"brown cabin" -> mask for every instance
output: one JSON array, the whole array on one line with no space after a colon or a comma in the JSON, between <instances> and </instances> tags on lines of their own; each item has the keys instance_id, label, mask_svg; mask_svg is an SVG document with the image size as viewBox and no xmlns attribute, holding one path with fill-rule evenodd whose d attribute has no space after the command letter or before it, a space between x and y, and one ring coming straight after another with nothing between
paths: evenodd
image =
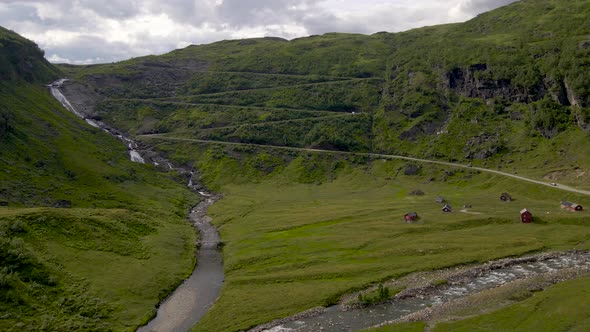
<instances>
[{"instance_id":1,"label":"brown cabin","mask_svg":"<svg viewBox=\"0 0 590 332\"><path fill-rule=\"evenodd\" d=\"M578 204L565 201L563 202L561 202L561 208L571 211L583 211L583 207L582 206Z\"/></svg>"},{"instance_id":2,"label":"brown cabin","mask_svg":"<svg viewBox=\"0 0 590 332\"><path fill-rule=\"evenodd\" d=\"M452 212L452 208L449 204L445 204L442 209L443 212L448 212L446 213Z\"/></svg>"},{"instance_id":3,"label":"brown cabin","mask_svg":"<svg viewBox=\"0 0 590 332\"><path fill-rule=\"evenodd\" d=\"M414 221L416 221L418 218L418 216L416 212L412 212L405 215L404 216L404 220L408 223Z\"/></svg>"},{"instance_id":4,"label":"brown cabin","mask_svg":"<svg viewBox=\"0 0 590 332\"><path fill-rule=\"evenodd\" d=\"M533 219L533 215L532 214L527 208L524 209L520 211L520 218L522 223L532 223Z\"/></svg>"},{"instance_id":5,"label":"brown cabin","mask_svg":"<svg viewBox=\"0 0 590 332\"><path fill-rule=\"evenodd\" d=\"M505 202L509 202L513 200L512 199L511 195L505 192L500 195L500 200Z\"/></svg>"}]
</instances>

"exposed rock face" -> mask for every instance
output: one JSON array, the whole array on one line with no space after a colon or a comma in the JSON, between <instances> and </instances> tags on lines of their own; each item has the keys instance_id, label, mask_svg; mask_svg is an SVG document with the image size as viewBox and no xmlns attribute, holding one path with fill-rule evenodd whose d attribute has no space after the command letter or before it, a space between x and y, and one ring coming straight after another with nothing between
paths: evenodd
<instances>
[{"instance_id":1,"label":"exposed rock face","mask_svg":"<svg viewBox=\"0 0 590 332\"><path fill-rule=\"evenodd\" d=\"M581 104L578 99L578 98L570 87L567 80L564 80L563 84L567 94L567 98L570 105L579 107Z\"/></svg>"},{"instance_id":2,"label":"exposed rock face","mask_svg":"<svg viewBox=\"0 0 590 332\"><path fill-rule=\"evenodd\" d=\"M96 92L96 90L84 84L74 81L67 80L61 87L61 90L73 107L81 114L88 117L94 118L96 105L104 98Z\"/></svg>"},{"instance_id":3,"label":"exposed rock face","mask_svg":"<svg viewBox=\"0 0 590 332\"><path fill-rule=\"evenodd\" d=\"M584 114L582 109L578 108L574 113L575 119L577 124L579 128L586 132L590 132L590 124L587 120Z\"/></svg>"},{"instance_id":4,"label":"exposed rock face","mask_svg":"<svg viewBox=\"0 0 590 332\"><path fill-rule=\"evenodd\" d=\"M410 141L417 141L418 137L423 136L433 135L439 130L446 120L444 119L437 119L439 120L428 121L424 121L401 133L399 136L400 139Z\"/></svg>"},{"instance_id":5,"label":"exposed rock face","mask_svg":"<svg viewBox=\"0 0 590 332\"><path fill-rule=\"evenodd\" d=\"M490 75L487 64L482 63L472 65L467 68L456 68L450 71L447 75L447 79L446 88L454 90L460 95L469 98L477 98L486 99L499 98L513 102L519 102L526 103L538 100L544 96L546 92L544 86L539 86L533 91L528 91L524 88L520 88L512 84L510 80L506 79L495 80L487 77L492 75Z\"/></svg>"},{"instance_id":6,"label":"exposed rock face","mask_svg":"<svg viewBox=\"0 0 590 332\"><path fill-rule=\"evenodd\" d=\"M72 202L68 200L58 200L54 203L53 207L58 208L71 208L72 206Z\"/></svg>"},{"instance_id":7,"label":"exposed rock face","mask_svg":"<svg viewBox=\"0 0 590 332\"><path fill-rule=\"evenodd\" d=\"M544 80L544 84L548 91L552 99L557 103L563 106L570 106L571 104L568 97L566 90L565 83L564 81L556 81L553 79L546 77Z\"/></svg>"},{"instance_id":8,"label":"exposed rock face","mask_svg":"<svg viewBox=\"0 0 590 332\"><path fill-rule=\"evenodd\" d=\"M476 160L486 159L501 151L502 146L497 141L496 137L490 134L483 133L478 136L473 137L468 140L465 145L464 150L466 153L465 158L468 159L478 159Z\"/></svg>"},{"instance_id":9,"label":"exposed rock face","mask_svg":"<svg viewBox=\"0 0 590 332\"><path fill-rule=\"evenodd\" d=\"M148 60L125 69L130 72L123 74L97 74L84 77L84 83L73 81L67 81L62 87L62 91L76 110L88 117L92 118L96 117L96 106L107 96L111 98L151 98L172 97L176 95L176 90L185 84L195 73L207 70L208 64L202 61L186 59L180 59L165 63L156 63Z\"/></svg>"},{"instance_id":10,"label":"exposed rock face","mask_svg":"<svg viewBox=\"0 0 590 332\"><path fill-rule=\"evenodd\" d=\"M404 174L408 176L417 175L418 175L419 171L420 171L420 167L412 164L405 167Z\"/></svg>"}]
</instances>

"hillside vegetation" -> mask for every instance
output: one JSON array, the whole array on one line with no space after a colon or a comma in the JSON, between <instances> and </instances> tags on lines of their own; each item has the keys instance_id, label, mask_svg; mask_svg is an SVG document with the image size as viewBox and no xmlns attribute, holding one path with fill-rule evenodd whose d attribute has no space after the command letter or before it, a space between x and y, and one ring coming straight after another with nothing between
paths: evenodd
<instances>
[{"instance_id":1,"label":"hillside vegetation","mask_svg":"<svg viewBox=\"0 0 590 332\"><path fill-rule=\"evenodd\" d=\"M586 0L523 0L477 17L466 23L422 28L396 34L378 33L371 36L333 33L287 41L274 37L220 42L189 47L160 56L148 56L113 64L60 68L74 79L65 86L65 92L79 109L137 137L179 163L199 168L204 184L226 195L210 210L225 242L224 251L226 279L220 298L194 330L203 331L240 330L320 305L335 304L343 294L409 273L547 250L590 249L586 212L575 214L559 208L559 200L570 200L587 206L589 198L472 170L374 159L344 152L377 152L459 162L587 188L590 183L589 124L590 2ZM535 214L535 224L523 225L518 222L518 210L527 207ZM446 215L434 201L441 194L456 208ZM405 225L402 215L416 210L422 222ZM497 196L508 190L516 201L503 204ZM288 147L320 148L334 152L314 153ZM199 139L195 141L170 141L161 138Z\"/></svg>"},{"instance_id":2,"label":"hillside vegetation","mask_svg":"<svg viewBox=\"0 0 590 332\"><path fill-rule=\"evenodd\" d=\"M187 190L174 173L157 173L153 167L129 162L126 146L97 128L93 128L63 108L51 95L44 85L55 79L59 71L45 61L36 45L13 33L2 30L0 51L2 55L2 80L0 89L0 331L14 331L133 330L154 314L156 304L193 269L195 232L185 219L186 210L199 199Z\"/></svg>"},{"instance_id":3,"label":"hillside vegetation","mask_svg":"<svg viewBox=\"0 0 590 332\"><path fill-rule=\"evenodd\" d=\"M590 118L590 0L523 0L477 17L466 23L422 28L400 33L378 33L371 36L333 33L288 41L277 38L237 40L189 47L160 56L148 56L113 64L59 68L73 79L63 88L79 110L134 135L175 161L200 170L204 184L226 195L210 211L223 237L226 279L220 298L194 330L203 331L236 331L317 306L335 304L342 295L405 274L545 250L590 249L587 214L560 210L559 200L568 200L589 206L587 197L472 170L377 159L337 152L378 152L454 161L590 188L589 124ZM178 220L188 194L166 187L165 175L148 175L147 166L129 164L115 142L102 136L108 149L94 156L100 175L89 180L63 156L65 168L54 163L51 153L38 168L64 180L43 190L23 188L37 193L13 198L20 185L9 181L4 195L11 205L25 198L37 206L74 194L73 206L106 210L120 218L118 207L132 210L123 224L133 224L135 213L148 213L152 232L144 238L145 226L112 232L130 235L115 248L112 240L92 248L82 260L96 263L104 250L114 257L127 253L120 266L143 260L134 237L151 246L150 274L143 272L132 285L152 282L168 286L176 277L166 273L166 282L156 279L168 264L182 264L159 252L154 243L186 226ZM530 306L543 306L554 298L572 307L584 306L582 297L560 298L553 290L498 314L507 318L492 325L494 314L439 326L448 330L475 323L502 329L519 314L531 313ZM25 235L9 235L26 240L9 245L29 244L39 258L27 283L49 290L53 286L43 277L54 262L66 266L93 286L90 270L72 263L78 256L44 256L44 246L37 250ZM134 310L109 311L111 316L90 315L102 325L115 321L138 322L140 305ZM535 224L520 225L517 212L526 207L535 213ZM192 235L173 241L169 252L185 252ZM139 291L102 297L119 306ZM441 194L455 207L453 213L443 213L435 200ZM15 137L16 114L0 127L8 137ZM419 223L404 224L402 215L415 211L422 217ZM106 277L93 295L113 285L128 289ZM100 196L83 195L89 191L93 180L101 184ZM21 234L13 216L4 232ZM497 197L507 190L516 200L506 204ZM314 153L288 147L320 148L334 152ZM13 173L32 169L40 158L35 158L31 167L14 167ZM210 141L166 141L161 137L195 139ZM96 130L79 128L90 137L100 137ZM407 325L419 330L424 324ZM25 263L21 271L32 271Z\"/></svg>"},{"instance_id":4,"label":"hillside vegetation","mask_svg":"<svg viewBox=\"0 0 590 332\"><path fill-rule=\"evenodd\" d=\"M501 167L514 162L518 170L575 182L583 169L582 179L587 179L589 160L579 151L588 148L590 109L589 71L590 57L589 1L524 0L479 16L465 23L422 28L400 33L378 33L370 36L333 33L288 41L277 38L265 38L227 41L189 47L160 56L148 56L113 64L61 68L78 80L68 88L71 96L84 95L78 102L89 113L133 134L157 133L212 140L304 147L316 147L345 151L369 151L468 162L487 167ZM325 112L363 114L335 125L332 115ZM543 165L545 175L534 171L535 165ZM277 119L276 113L290 114Z\"/></svg>"},{"instance_id":5,"label":"hillside vegetation","mask_svg":"<svg viewBox=\"0 0 590 332\"><path fill-rule=\"evenodd\" d=\"M334 152L322 154L256 146L166 141L151 137L149 141L176 160L194 164L202 173L202 179L208 186L224 193L224 198L209 209L224 242L225 280L221 295L212 309L195 327L193 331L237 331L278 318L298 313L316 306L336 304L342 295L380 282L415 272L465 264L475 264L498 258L548 250L589 249L590 231L587 212L576 214L559 208L559 200L571 200L583 205L590 204L586 197L473 170L414 164L402 161L376 159ZM534 225L522 225L519 220L519 212L525 206L535 212ZM444 213L435 201L439 195L455 208L452 213ZM416 211L420 217L419 223L405 224L403 214ZM498 196L508 190L515 201L503 203Z\"/></svg>"}]
</instances>

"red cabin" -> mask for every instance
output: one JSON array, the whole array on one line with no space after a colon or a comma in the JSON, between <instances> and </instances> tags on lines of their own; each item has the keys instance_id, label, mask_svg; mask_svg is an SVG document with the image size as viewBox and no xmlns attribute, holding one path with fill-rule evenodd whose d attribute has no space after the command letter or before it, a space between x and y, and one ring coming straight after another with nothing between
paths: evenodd
<instances>
[{"instance_id":1,"label":"red cabin","mask_svg":"<svg viewBox=\"0 0 590 332\"><path fill-rule=\"evenodd\" d=\"M524 209L520 211L520 218L522 223L532 223L533 219L533 215L532 214L527 208Z\"/></svg>"},{"instance_id":2,"label":"red cabin","mask_svg":"<svg viewBox=\"0 0 590 332\"><path fill-rule=\"evenodd\" d=\"M408 223L414 221L416 221L418 218L418 216L416 212L412 212L405 215L404 216L404 220Z\"/></svg>"}]
</instances>

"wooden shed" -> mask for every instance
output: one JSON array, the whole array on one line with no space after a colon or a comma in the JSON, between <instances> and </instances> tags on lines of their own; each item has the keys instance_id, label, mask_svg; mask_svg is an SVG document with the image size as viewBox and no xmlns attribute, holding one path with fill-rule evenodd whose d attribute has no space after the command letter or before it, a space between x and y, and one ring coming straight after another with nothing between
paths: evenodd
<instances>
[{"instance_id":1,"label":"wooden shed","mask_svg":"<svg viewBox=\"0 0 590 332\"><path fill-rule=\"evenodd\" d=\"M505 202L509 202L513 200L512 199L511 195L506 192L505 192L500 195L500 200Z\"/></svg>"},{"instance_id":2,"label":"wooden shed","mask_svg":"<svg viewBox=\"0 0 590 332\"><path fill-rule=\"evenodd\" d=\"M442 209L443 212L452 212L452 208L449 204L445 204Z\"/></svg>"},{"instance_id":3,"label":"wooden shed","mask_svg":"<svg viewBox=\"0 0 590 332\"><path fill-rule=\"evenodd\" d=\"M524 209L520 211L520 218L522 223L532 223L533 219L533 215L532 214L527 208Z\"/></svg>"},{"instance_id":4,"label":"wooden shed","mask_svg":"<svg viewBox=\"0 0 590 332\"><path fill-rule=\"evenodd\" d=\"M404 214L404 218L405 222L409 223L418 219L418 216L416 212L412 212L405 215Z\"/></svg>"},{"instance_id":5,"label":"wooden shed","mask_svg":"<svg viewBox=\"0 0 590 332\"><path fill-rule=\"evenodd\" d=\"M583 207L580 205L575 203L567 202L569 201L564 201L559 204L561 204L561 208L571 211L583 211Z\"/></svg>"}]
</instances>

